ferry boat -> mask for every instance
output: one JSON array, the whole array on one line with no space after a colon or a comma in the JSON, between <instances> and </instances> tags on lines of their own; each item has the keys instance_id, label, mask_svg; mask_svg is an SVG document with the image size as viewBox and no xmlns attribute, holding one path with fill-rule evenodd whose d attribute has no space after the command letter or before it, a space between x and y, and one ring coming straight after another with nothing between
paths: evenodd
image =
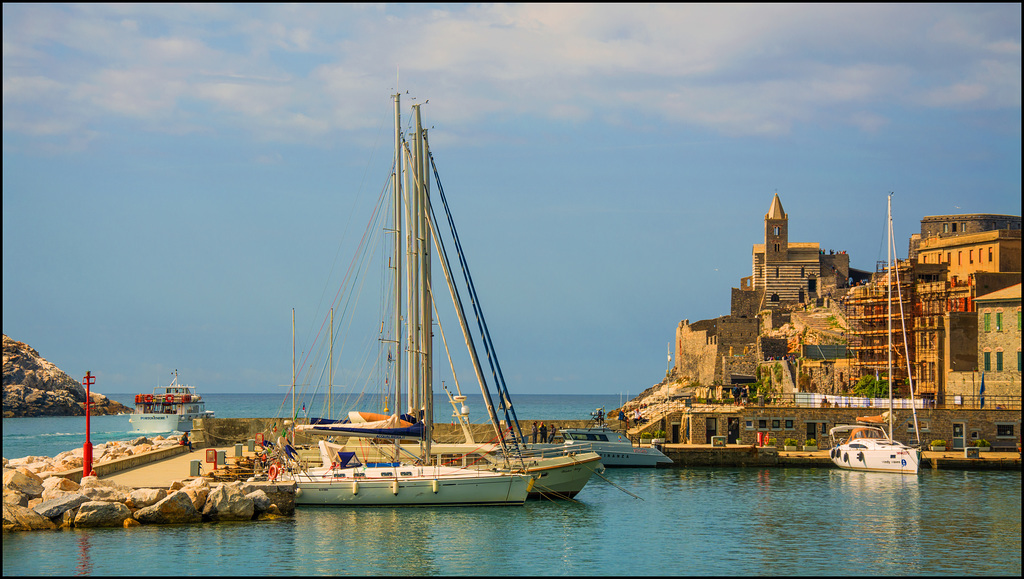
<instances>
[{"instance_id":1,"label":"ferry boat","mask_svg":"<svg viewBox=\"0 0 1024 579\"><path fill-rule=\"evenodd\" d=\"M655 447L636 447L621 433L604 426L586 428L566 428L559 430L565 441L562 445L550 444L531 444L529 448L538 450L554 448L578 452L592 451L600 455L602 464L606 467L656 467L660 465L671 466L672 460Z\"/></svg>"},{"instance_id":2,"label":"ferry boat","mask_svg":"<svg viewBox=\"0 0 1024 579\"><path fill-rule=\"evenodd\" d=\"M151 433L179 431L184 432L192 430L194 418L214 418L214 412L205 410L205 403L200 395L196 394L193 386L179 384L176 370L171 385L155 387L152 394L136 394L135 399L135 408L129 419L133 431Z\"/></svg>"}]
</instances>

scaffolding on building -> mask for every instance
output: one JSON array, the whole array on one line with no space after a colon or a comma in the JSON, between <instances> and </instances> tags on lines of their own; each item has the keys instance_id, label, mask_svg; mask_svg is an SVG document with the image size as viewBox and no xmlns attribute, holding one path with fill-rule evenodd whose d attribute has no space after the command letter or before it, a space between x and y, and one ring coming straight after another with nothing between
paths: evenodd
<instances>
[{"instance_id":1,"label":"scaffolding on building","mask_svg":"<svg viewBox=\"0 0 1024 579\"><path fill-rule=\"evenodd\" d=\"M845 300L845 314L850 325L848 351L851 359L850 388L854 385L860 377L867 375L886 377L888 370L888 346L892 343L893 387L903 384L908 375L908 349L910 360L914 360L915 345L913 341L905 344L903 329L904 325L909 331L913 326L914 279L912 262L908 260L898 260L892 278L892 284L900 283L898 287L894 286L891 293L892 337L890 342L889 305L889 291L886 261L878 262L872 280L867 284L851 288ZM903 395L903 390L894 390L894 395ZM905 319L901 321L901 312Z\"/></svg>"},{"instance_id":2,"label":"scaffolding on building","mask_svg":"<svg viewBox=\"0 0 1024 579\"><path fill-rule=\"evenodd\" d=\"M922 396L934 399L940 398L944 390L945 349L943 345L947 329L944 320L950 312L973 312L972 286L970 277L965 280L940 281L920 283L915 284L914 321L914 335L916 368L915 381Z\"/></svg>"}]
</instances>

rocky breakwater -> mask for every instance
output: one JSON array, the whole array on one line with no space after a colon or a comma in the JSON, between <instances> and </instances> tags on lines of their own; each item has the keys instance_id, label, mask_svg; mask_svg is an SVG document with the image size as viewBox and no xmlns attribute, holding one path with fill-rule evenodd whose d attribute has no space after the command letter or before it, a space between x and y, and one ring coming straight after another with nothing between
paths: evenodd
<instances>
[{"instance_id":1,"label":"rocky breakwater","mask_svg":"<svg viewBox=\"0 0 1024 579\"><path fill-rule=\"evenodd\" d=\"M5 334L3 338L3 365L2 374L3 396L3 418L46 416L80 416L85 414L86 390L79 382L40 356L38 352L26 344L12 339ZM90 414L100 415L130 413L131 409L96 392L91 392Z\"/></svg>"},{"instance_id":2,"label":"rocky breakwater","mask_svg":"<svg viewBox=\"0 0 1024 579\"><path fill-rule=\"evenodd\" d=\"M80 484L59 476L42 477L25 467L9 468L5 463L4 478L3 532L66 528L123 527L157 524L179 524L221 521L243 521L270 519L294 512L294 485L236 482L212 484L206 479L198 478L175 481L167 488L134 489L95 477L84 477Z\"/></svg>"}]
</instances>

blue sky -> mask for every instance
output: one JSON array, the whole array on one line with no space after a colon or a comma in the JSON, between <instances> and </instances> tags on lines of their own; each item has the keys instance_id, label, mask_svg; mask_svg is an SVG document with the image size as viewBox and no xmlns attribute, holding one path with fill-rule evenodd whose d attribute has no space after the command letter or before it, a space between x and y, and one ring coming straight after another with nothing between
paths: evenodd
<instances>
[{"instance_id":1,"label":"blue sky","mask_svg":"<svg viewBox=\"0 0 1024 579\"><path fill-rule=\"evenodd\" d=\"M92 5L3 4L3 330L77 378L93 370L99 392L143 392L167 380L173 368L204 391L273 393L291 381L291 310L295 308L299 358L312 344L383 184L391 159L392 94L398 86L406 104L421 102L432 145L512 393L637 393L665 376L666 350L678 323L728 314L730 289L751 272L751 245L763 242L763 218L776 191L790 217L790 240L850 252L852 266L870 270L884 255L885 195L894 190L894 223L901 253L926 214L1021 213L1021 5L983 5L613 5ZM355 383L356 366L344 366L336 383Z\"/></svg>"}]
</instances>

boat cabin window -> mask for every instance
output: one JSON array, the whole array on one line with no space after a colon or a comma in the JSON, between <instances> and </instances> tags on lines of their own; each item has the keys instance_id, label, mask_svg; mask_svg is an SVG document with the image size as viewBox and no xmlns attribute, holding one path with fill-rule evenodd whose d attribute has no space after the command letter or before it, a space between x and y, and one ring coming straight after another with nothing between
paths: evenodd
<instances>
[{"instance_id":1,"label":"boat cabin window","mask_svg":"<svg viewBox=\"0 0 1024 579\"><path fill-rule=\"evenodd\" d=\"M401 474L401 476L413 476L413 473L410 471L403 471L399 474Z\"/></svg>"},{"instance_id":2,"label":"boat cabin window","mask_svg":"<svg viewBox=\"0 0 1024 579\"><path fill-rule=\"evenodd\" d=\"M363 473L355 473L352 475L356 478L365 478L367 474Z\"/></svg>"},{"instance_id":3,"label":"boat cabin window","mask_svg":"<svg viewBox=\"0 0 1024 579\"><path fill-rule=\"evenodd\" d=\"M380 476L385 477L389 477L394 476L393 472L382 472L381 471Z\"/></svg>"},{"instance_id":4,"label":"boat cabin window","mask_svg":"<svg viewBox=\"0 0 1024 579\"><path fill-rule=\"evenodd\" d=\"M885 437L881 431L876 429L858 429L851 432L850 440L859 439L884 439Z\"/></svg>"}]
</instances>

